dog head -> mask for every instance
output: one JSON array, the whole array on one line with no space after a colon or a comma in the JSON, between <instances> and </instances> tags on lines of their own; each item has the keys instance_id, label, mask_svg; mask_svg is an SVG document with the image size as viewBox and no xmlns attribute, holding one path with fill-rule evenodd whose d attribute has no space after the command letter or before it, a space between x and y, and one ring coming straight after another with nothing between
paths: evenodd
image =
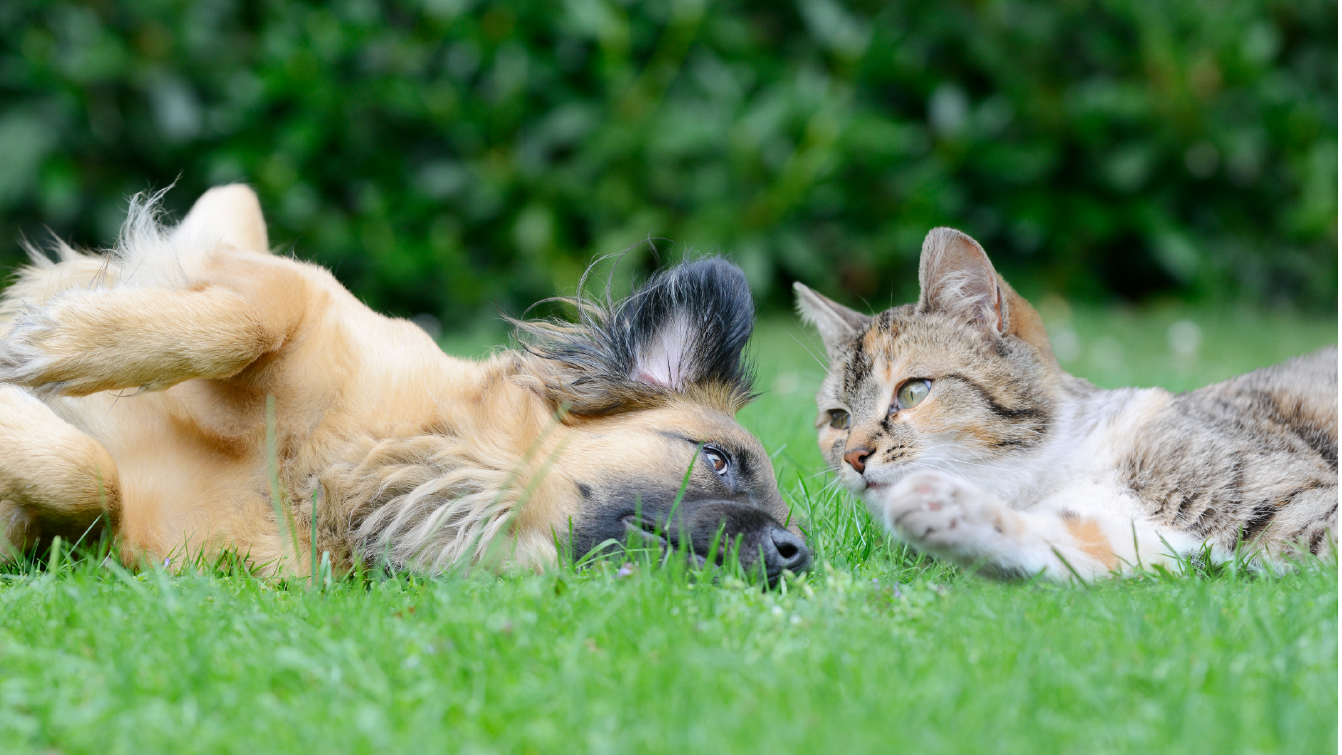
<instances>
[{"instance_id":1,"label":"dog head","mask_svg":"<svg viewBox=\"0 0 1342 755\"><path fill-rule=\"evenodd\" d=\"M777 489L771 462L761 443L735 420L735 413L753 397L753 374L742 353L753 328L754 306L741 269L721 259L708 258L682 264L654 277L625 300L568 299L580 313L577 322L536 321L514 322L531 357L537 388L563 417L567 447L556 469L571 489L574 504L559 523L575 558L633 538L666 548L683 548L702 563L719 541L719 553L738 543L742 566L775 581L784 569L799 573L812 559Z\"/></svg>"}]
</instances>

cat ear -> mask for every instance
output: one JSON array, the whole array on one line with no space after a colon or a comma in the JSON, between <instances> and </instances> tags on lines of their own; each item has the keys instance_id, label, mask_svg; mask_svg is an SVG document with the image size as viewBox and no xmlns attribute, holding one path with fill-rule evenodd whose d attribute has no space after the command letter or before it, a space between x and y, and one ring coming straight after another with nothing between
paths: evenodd
<instances>
[{"instance_id":1,"label":"cat ear","mask_svg":"<svg viewBox=\"0 0 1342 755\"><path fill-rule=\"evenodd\" d=\"M998 282L998 277L988 257L980 245L968 235L950 228L936 228L929 232L923 244L919 269L921 292L918 304L918 313L939 312L961 318L966 322L978 324L995 335L1004 335L1008 329L1007 298Z\"/></svg>"},{"instance_id":2,"label":"cat ear","mask_svg":"<svg viewBox=\"0 0 1342 755\"><path fill-rule=\"evenodd\" d=\"M797 295L798 310L803 320L815 325L820 335L827 354L832 361L840 360L846 343L851 338L866 329L871 318L835 302L823 296L801 283L797 282L793 284Z\"/></svg>"}]
</instances>

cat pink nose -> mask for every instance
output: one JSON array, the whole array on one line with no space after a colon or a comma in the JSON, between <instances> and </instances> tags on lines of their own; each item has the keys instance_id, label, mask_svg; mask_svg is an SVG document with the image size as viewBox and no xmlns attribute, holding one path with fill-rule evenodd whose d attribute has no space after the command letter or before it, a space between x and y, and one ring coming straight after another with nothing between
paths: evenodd
<instances>
[{"instance_id":1,"label":"cat pink nose","mask_svg":"<svg viewBox=\"0 0 1342 755\"><path fill-rule=\"evenodd\" d=\"M848 464L859 474L863 473L865 466L865 461L873 451L873 449L863 447L847 452L843 457Z\"/></svg>"}]
</instances>

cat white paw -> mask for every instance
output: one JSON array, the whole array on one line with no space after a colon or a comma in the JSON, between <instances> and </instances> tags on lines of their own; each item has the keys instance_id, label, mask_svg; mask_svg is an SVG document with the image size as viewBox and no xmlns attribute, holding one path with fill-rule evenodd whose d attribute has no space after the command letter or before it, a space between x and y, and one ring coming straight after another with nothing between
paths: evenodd
<instances>
[{"instance_id":1,"label":"cat white paw","mask_svg":"<svg viewBox=\"0 0 1342 755\"><path fill-rule=\"evenodd\" d=\"M909 476L893 488L885 498L880 512L886 525L900 538L920 548L935 551L949 551L959 555L971 554L1002 537L1005 526L1006 507L990 495L961 479L939 472L920 472Z\"/></svg>"}]
</instances>

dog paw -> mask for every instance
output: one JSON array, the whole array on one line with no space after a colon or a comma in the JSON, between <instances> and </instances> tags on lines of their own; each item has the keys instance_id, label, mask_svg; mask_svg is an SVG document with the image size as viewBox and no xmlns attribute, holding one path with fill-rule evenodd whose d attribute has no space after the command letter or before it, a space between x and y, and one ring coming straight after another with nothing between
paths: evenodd
<instances>
[{"instance_id":1,"label":"dog paw","mask_svg":"<svg viewBox=\"0 0 1342 755\"><path fill-rule=\"evenodd\" d=\"M48 379L54 360L44 347L45 343L58 328L58 323L47 310L30 308L24 310L0 343L0 382L22 385L34 388L46 387L52 381Z\"/></svg>"},{"instance_id":2,"label":"dog paw","mask_svg":"<svg viewBox=\"0 0 1342 755\"><path fill-rule=\"evenodd\" d=\"M911 475L894 487L884 501L881 512L886 525L900 538L914 545L930 549L963 551L1003 533L1005 506L983 491L958 478L938 472L921 472Z\"/></svg>"}]
</instances>

